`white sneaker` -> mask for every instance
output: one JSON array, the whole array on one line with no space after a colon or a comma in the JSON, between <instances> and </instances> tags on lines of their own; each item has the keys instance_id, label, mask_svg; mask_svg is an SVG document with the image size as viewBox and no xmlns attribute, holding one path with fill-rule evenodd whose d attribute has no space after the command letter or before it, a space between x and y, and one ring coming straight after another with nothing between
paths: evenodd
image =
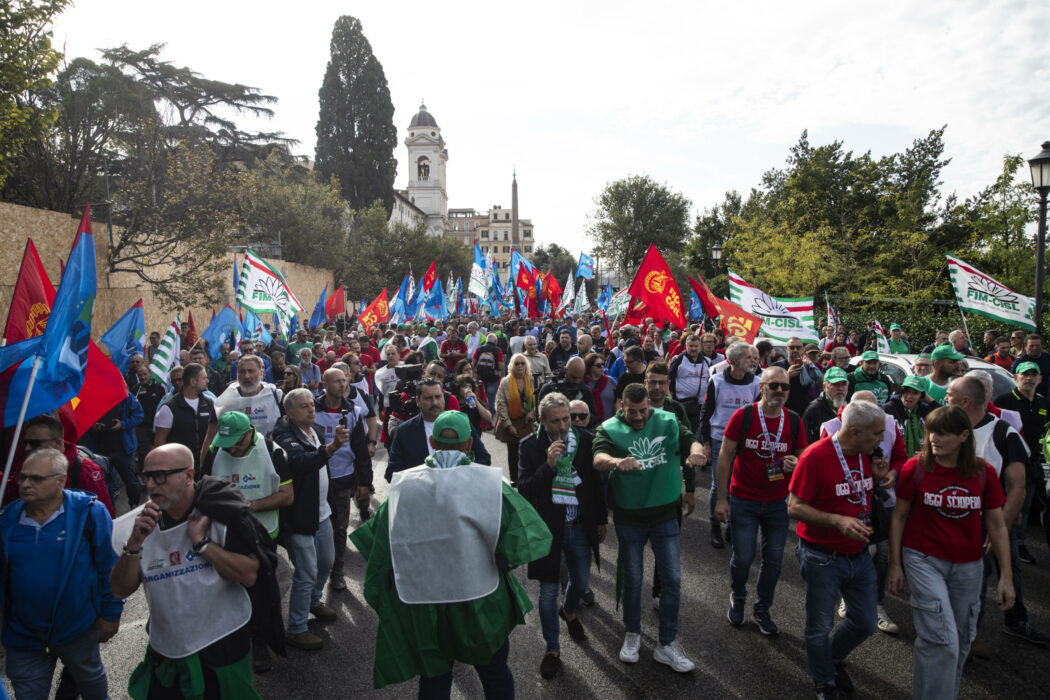
<instances>
[{"instance_id":1,"label":"white sneaker","mask_svg":"<svg viewBox=\"0 0 1050 700\"><path fill-rule=\"evenodd\" d=\"M660 607L660 596L654 596L656 597L652 597L652 605L654 610L659 611Z\"/></svg>"},{"instance_id":2,"label":"white sneaker","mask_svg":"<svg viewBox=\"0 0 1050 700\"><path fill-rule=\"evenodd\" d=\"M677 642L671 642L670 644L664 645L657 645L654 651L653 657L655 661L669 666L678 672L683 673L691 671L695 668L695 664L687 658Z\"/></svg>"},{"instance_id":3,"label":"white sneaker","mask_svg":"<svg viewBox=\"0 0 1050 700\"><path fill-rule=\"evenodd\" d=\"M627 632L625 636L623 644L619 653L620 660L626 663L637 663L639 659L640 643L640 633L631 633Z\"/></svg>"},{"instance_id":4,"label":"white sneaker","mask_svg":"<svg viewBox=\"0 0 1050 700\"><path fill-rule=\"evenodd\" d=\"M880 631L892 635L897 635L899 632L899 628L897 624L893 622L882 605L877 605L877 626Z\"/></svg>"},{"instance_id":5,"label":"white sneaker","mask_svg":"<svg viewBox=\"0 0 1050 700\"><path fill-rule=\"evenodd\" d=\"M840 619L845 619L846 615L846 605L844 599L839 601L837 609L837 614Z\"/></svg>"}]
</instances>

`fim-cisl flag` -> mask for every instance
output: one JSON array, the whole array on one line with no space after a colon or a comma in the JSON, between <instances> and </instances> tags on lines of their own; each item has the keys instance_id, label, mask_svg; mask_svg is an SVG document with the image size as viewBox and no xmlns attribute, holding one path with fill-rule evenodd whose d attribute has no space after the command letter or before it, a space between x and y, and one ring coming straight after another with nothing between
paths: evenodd
<instances>
[{"instance_id":1,"label":"fim-cisl flag","mask_svg":"<svg viewBox=\"0 0 1050 700\"><path fill-rule=\"evenodd\" d=\"M651 244L641 265L629 289L630 295L645 304L649 309L648 315L657 321L663 319L683 329L687 326L681 294L667 264L655 246Z\"/></svg>"},{"instance_id":2,"label":"fim-cisl flag","mask_svg":"<svg viewBox=\"0 0 1050 700\"><path fill-rule=\"evenodd\" d=\"M874 319L877 343L877 351L884 353L890 353L891 351L887 334L884 328L878 319Z\"/></svg>"},{"instance_id":3,"label":"fim-cisl flag","mask_svg":"<svg viewBox=\"0 0 1050 700\"><path fill-rule=\"evenodd\" d=\"M468 286L468 292L479 297L483 297L487 296L490 285L491 268L487 266L485 257L482 253L479 245L475 242L474 247L474 262L471 269L470 278Z\"/></svg>"},{"instance_id":4,"label":"fim-cisl flag","mask_svg":"<svg viewBox=\"0 0 1050 700\"><path fill-rule=\"evenodd\" d=\"M289 328L291 316L299 312L304 312L305 308L290 289L282 274L269 263L249 249L245 252L241 267L241 275L236 298L240 305L258 315L265 313L276 313L281 320L280 328Z\"/></svg>"},{"instance_id":5,"label":"fim-cisl flag","mask_svg":"<svg viewBox=\"0 0 1050 700\"><path fill-rule=\"evenodd\" d=\"M154 354L149 366L150 371L153 377L166 386L170 387L170 370L177 361L180 353L180 324L177 314L162 338L157 350Z\"/></svg>"},{"instance_id":6,"label":"fim-cisl flag","mask_svg":"<svg viewBox=\"0 0 1050 700\"><path fill-rule=\"evenodd\" d=\"M730 299L742 309L762 319L762 335L784 342L795 336L804 342L818 342L819 340L813 327L813 297L801 298L779 298L773 297L743 280L740 276L730 271L729 275L730 287Z\"/></svg>"},{"instance_id":7,"label":"fim-cisl flag","mask_svg":"<svg viewBox=\"0 0 1050 700\"><path fill-rule=\"evenodd\" d=\"M963 311L979 314L1012 325L1035 331L1034 315L1035 303L1034 298L1021 295L1011 290L992 278L960 260L948 255L948 266L958 305Z\"/></svg>"}]
</instances>

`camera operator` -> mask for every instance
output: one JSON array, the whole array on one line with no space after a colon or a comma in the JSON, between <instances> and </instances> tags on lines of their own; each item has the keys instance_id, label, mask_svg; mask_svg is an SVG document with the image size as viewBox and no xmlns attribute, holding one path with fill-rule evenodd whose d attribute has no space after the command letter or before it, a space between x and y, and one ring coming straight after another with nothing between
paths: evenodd
<instances>
[{"instance_id":1,"label":"camera operator","mask_svg":"<svg viewBox=\"0 0 1050 700\"><path fill-rule=\"evenodd\" d=\"M544 384L540 389L537 399L539 403L548 393L557 392L562 394L571 401L580 400L587 404L591 417L596 414L594 399L592 392L583 382L586 371L585 361L580 357L576 356L569 359L564 368L555 372L552 380ZM591 428L595 427L592 423Z\"/></svg>"}]
</instances>

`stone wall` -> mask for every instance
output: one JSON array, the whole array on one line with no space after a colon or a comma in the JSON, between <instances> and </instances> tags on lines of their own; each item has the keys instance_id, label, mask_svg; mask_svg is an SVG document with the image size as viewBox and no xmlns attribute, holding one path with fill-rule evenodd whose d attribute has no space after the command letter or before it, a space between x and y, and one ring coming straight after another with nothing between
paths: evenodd
<instances>
[{"instance_id":1,"label":"stone wall","mask_svg":"<svg viewBox=\"0 0 1050 700\"><path fill-rule=\"evenodd\" d=\"M27 238L31 238L53 284L57 287L60 276L60 261L67 259L80 219L57 212L0 203L0 321L6 321ZM105 221L93 220L98 271L98 294L96 298L92 334L97 339L140 297L143 301L147 333L153 330L163 331L173 318L173 312L163 310L147 283L131 273L110 274L106 269L106 256L108 233ZM270 260L282 273L306 310L301 316L308 317L324 286L334 289L332 271L279 260ZM179 316L184 321L192 311L197 331L202 332L210 321L212 308L202 305L185 311ZM233 304L233 253L227 255L227 265L223 274L224 288L222 304ZM114 229L114 236L119 235L119 229ZM263 322L270 322L267 314Z\"/></svg>"}]
</instances>

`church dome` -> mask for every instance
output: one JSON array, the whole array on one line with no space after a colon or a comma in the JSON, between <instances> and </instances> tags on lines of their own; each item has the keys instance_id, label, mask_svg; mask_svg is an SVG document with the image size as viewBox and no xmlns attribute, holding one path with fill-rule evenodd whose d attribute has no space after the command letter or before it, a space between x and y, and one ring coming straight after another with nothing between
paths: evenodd
<instances>
[{"instance_id":1,"label":"church dome","mask_svg":"<svg viewBox=\"0 0 1050 700\"><path fill-rule=\"evenodd\" d=\"M418 112L413 117L408 128L425 127L432 127L439 128L434 118L427 110L425 104L421 104Z\"/></svg>"}]
</instances>

